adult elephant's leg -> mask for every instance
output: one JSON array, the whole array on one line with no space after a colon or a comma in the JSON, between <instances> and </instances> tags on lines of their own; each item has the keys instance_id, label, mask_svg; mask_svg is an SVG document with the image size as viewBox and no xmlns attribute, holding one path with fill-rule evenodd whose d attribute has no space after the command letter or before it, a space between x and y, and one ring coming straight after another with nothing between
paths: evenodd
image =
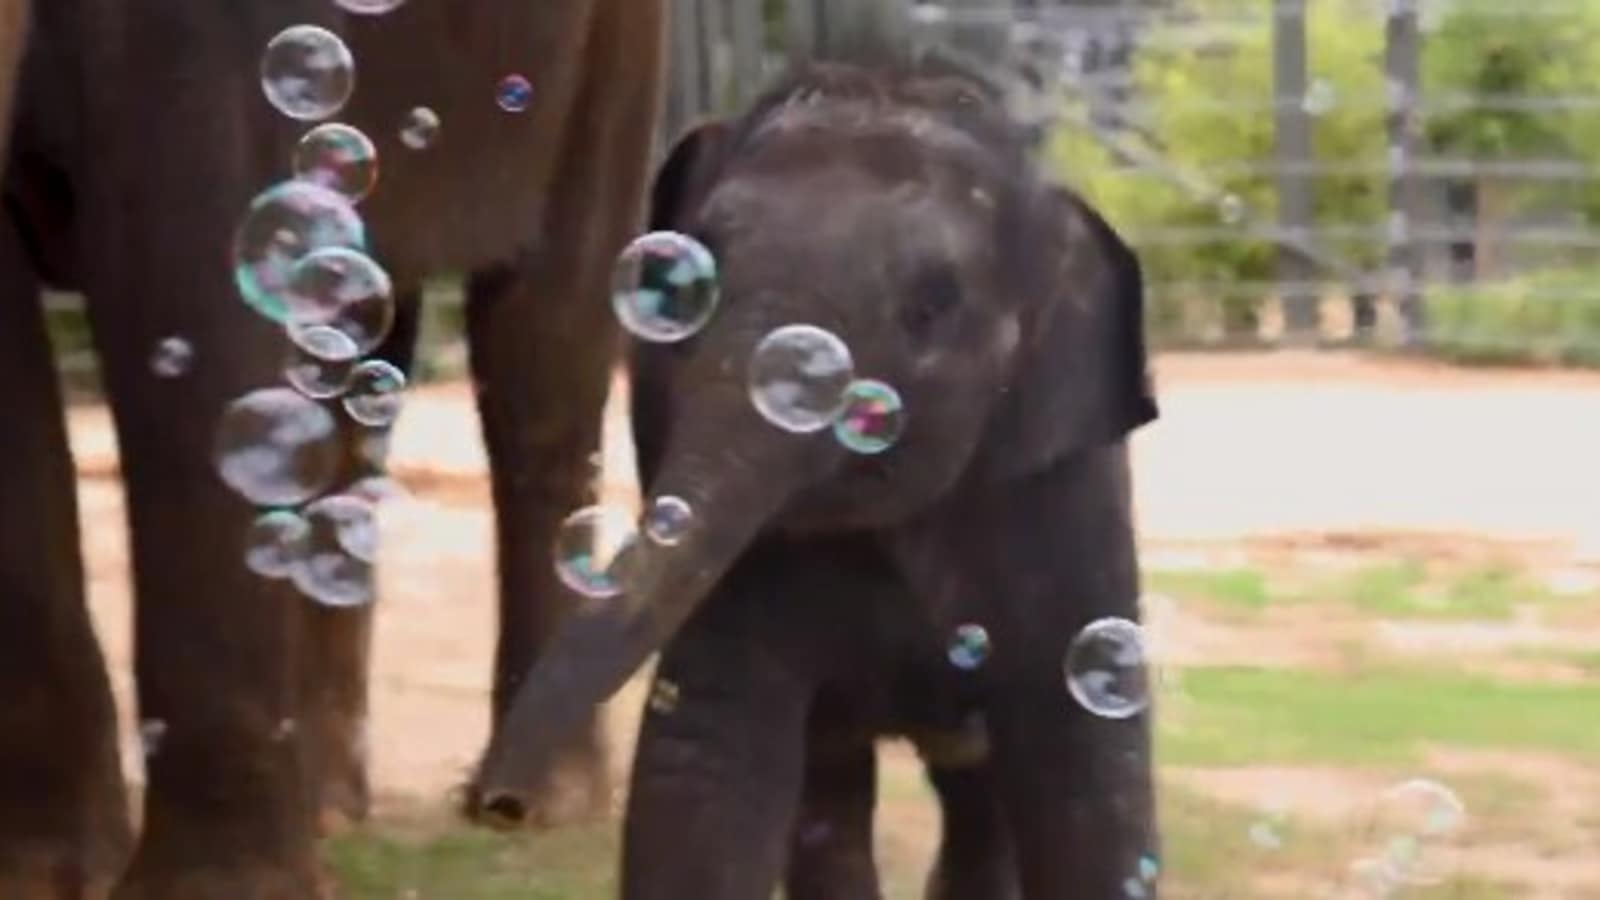
<instances>
[{"instance_id":1,"label":"adult elephant's leg","mask_svg":"<svg viewBox=\"0 0 1600 900\"><path fill-rule=\"evenodd\" d=\"M492 478L497 527L500 620L494 671L493 710L498 723L540 649L571 605L551 565L553 539L564 516L592 501L603 411L617 350L617 329L607 300L609 276L616 255L639 225L658 105L653 63L621 37L632 29L655 34L660 3L600 3L574 116L564 134L541 237L519 264L477 272L470 280L467 316L472 366ZM541 800L530 819L546 823L610 810L611 789L603 726L597 711L540 785L528 785Z\"/></svg>"},{"instance_id":2,"label":"adult elephant's leg","mask_svg":"<svg viewBox=\"0 0 1600 900\"><path fill-rule=\"evenodd\" d=\"M0 897L33 898L102 897L126 858L132 840L116 740L116 721L108 679L85 603L73 469L56 377L35 284L10 221L0 220L0 418L11 425L0 429L0 701Z\"/></svg>"},{"instance_id":3,"label":"adult elephant's leg","mask_svg":"<svg viewBox=\"0 0 1600 900\"><path fill-rule=\"evenodd\" d=\"M930 875L926 895L931 900L1013 900L1020 897L1015 856L995 776L988 763L959 768L930 766L929 777L940 800L943 835L934 868Z\"/></svg>"},{"instance_id":4,"label":"adult elephant's leg","mask_svg":"<svg viewBox=\"0 0 1600 900\"><path fill-rule=\"evenodd\" d=\"M374 610L377 602L356 608L331 608L310 604L305 616L305 641L300 672L301 710L295 728L306 754L311 802L321 834L334 833L350 823L365 820L370 810L370 783L368 769L368 723L371 650ZM388 427L371 428L347 419L342 423L347 451L345 485L386 472ZM383 344L371 356L397 365L408 377L412 376L420 313L420 289L399 292L395 325Z\"/></svg>"},{"instance_id":5,"label":"adult elephant's leg","mask_svg":"<svg viewBox=\"0 0 1600 900\"><path fill-rule=\"evenodd\" d=\"M802 800L792 833L786 882L787 900L880 900L881 894L873 852L873 814L876 797L876 753L871 740L830 745L826 734L817 734L815 715L806 761Z\"/></svg>"}]
</instances>

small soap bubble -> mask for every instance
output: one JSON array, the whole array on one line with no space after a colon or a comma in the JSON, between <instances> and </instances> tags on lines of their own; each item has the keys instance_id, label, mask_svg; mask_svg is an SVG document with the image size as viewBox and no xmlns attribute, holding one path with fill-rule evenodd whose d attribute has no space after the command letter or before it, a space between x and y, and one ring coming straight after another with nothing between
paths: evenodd
<instances>
[{"instance_id":1,"label":"small soap bubble","mask_svg":"<svg viewBox=\"0 0 1600 900\"><path fill-rule=\"evenodd\" d=\"M422 150L432 146L441 131L441 120L437 113L426 107L416 107L409 111L400 129L400 139L402 144L411 150Z\"/></svg>"},{"instance_id":2,"label":"small soap bubble","mask_svg":"<svg viewBox=\"0 0 1600 900\"><path fill-rule=\"evenodd\" d=\"M343 9L350 12L363 15L382 15L393 11L403 5L406 0L335 0L336 4Z\"/></svg>"},{"instance_id":3,"label":"small soap bubble","mask_svg":"<svg viewBox=\"0 0 1600 900\"><path fill-rule=\"evenodd\" d=\"M1316 79L1308 87L1301 103L1302 109L1309 116L1321 116L1331 111L1336 101L1337 96L1333 85L1324 79Z\"/></svg>"},{"instance_id":4,"label":"small soap bubble","mask_svg":"<svg viewBox=\"0 0 1600 900\"><path fill-rule=\"evenodd\" d=\"M410 499L410 494L399 481L391 477L380 475L373 475L361 479L353 483L344 493L361 498L376 506L388 503L404 502Z\"/></svg>"},{"instance_id":5,"label":"small soap bubble","mask_svg":"<svg viewBox=\"0 0 1600 900\"><path fill-rule=\"evenodd\" d=\"M368 196L377 183L379 168L376 147L368 136L358 129L342 123L326 123L310 130L299 142L291 162L295 177L335 191L355 203Z\"/></svg>"},{"instance_id":6,"label":"small soap bubble","mask_svg":"<svg viewBox=\"0 0 1600 900\"><path fill-rule=\"evenodd\" d=\"M833 427L836 438L842 446L855 453L866 455L882 453L894 445L902 434L906 423L905 409L899 393L891 386L879 381L867 379L854 381L846 390L844 406Z\"/></svg>"},{"instance_id":7,"label":"small soap bubble","mask_svg":"<svg viewBox=\"0 0 1600 900\"><path fill-rule=\"evenodd\" d=\"M297 264L311 252L334 246L359 250L365 247L365 226L349 202L335 191L306 181L289 181L269 189L254 199L235 234L232 249L236 285L246 303L275 322L285 322L290 304L285 292Z\"/></svg>"},{"instance_id":8,"label":"small soap bubble","mask_svg":"<svg viewBox=\"0 0 1600 900\"><path fill-rule=\"evenodd\" d=\"M1250 842L1262 850L1275 851L1282 849L1284 842L1282 835L1274 823L1262 820L1252 823L1248 831Z\"/></svg>"},{"instance_id":9,"label":"small soap bubble","mask_svg":"<svg viewBox=\"0 0 1600 900\"><path fill-rule=\"evenodd\" d=\"M334 480L342 454L335 419L325 408L289 388L261 388L231 402L219 418L214 445L214 456L219 474L225 483L251 502L263 507L285 507L297 505L322 492Z\"/></svg>"},{"instance_id":10,"label":"small soap bubble","mask_svg":"<svg viewBox=\"0 0 1600 900\"><path fill-rule=\"evenodd\" d=\"M293 737L297 731L297 722L292 718L283 718L276 725L271 736L271 740L276 743L281 743Z\"/></svg>"},{"instance_id":11,"label":"small soap bubble","mask_svg":"<svg viewBox=\"0 0 1600 900\"><path fill-rule=\"evenodd\" d=\"M583 596L595 599L607 599L621 594L624 588L622 574L617 564L624 553L634 546L636 537L630 517L619 509L598 505L584 508L570 515L561 525L555 543L555 558L557 574L566 585Z\"/></svg>"},{"instance_id":12,"label":"small soap bubble","mask_svg":"<svg viewBox=\"0 0 1600 900\"><path fill-rule=\"evenodd\" d=\"M1069 693L1088 711L1104 718L1121 719L1132 717L1145 709L1148 703L1145 650L1142 629L1127 619L1108 617L1091 622L1071 642L1064 665Z\"/></svg>"},{"instance_id":13,"label":"small soap bubble","mask_svg":"<svg viewBox=\"0 0 1600 900\"><path fill-rule=\"evenodd\" d=\"M1218 215L1222 222L1229 225L1239 224L1245 218L1245 206L1243 200L1238 195L1230 193L1224 195L1218 202Z\"/></svg>"},{"instance_id":14,"label":"small soap bubble","mask_svg":"<svg viewBox=\"0 0 1600 900\"><path fill-rule=\"evenodd\" d=\"M1140 857L1138 864L1138 878L1147 883L1153 883L1157 880L1160 870L1159 861L1152 855L1146 854Z\"/></svg>"},{"instance_id":15,"label":"small soap bubble","mask_svg":"<svg viewBox=\"0 0 1600 900\"><path fill-rule=\"evenodd\" d=\"M261 62L260 75L263 90L270 103L284 115L300 121L313 121L328 118L342 109L352 94L355 86L355 63L353 55L342 39L328 30L313 25L296 25L283 30L268 43Z\"/></svg>"},{"instance_id":16,"label":"small soap bubble","mask_svg":"<svg viewBox=\"0 0 1600 900\"><path fill-rule=\"evenodd\" d=\"M657 678L653 685L648 702L649 709L657 714L668 715L677 709L680 697L679 687L675 682L661 678Z\"/></svg>"},{"instance_id":17,"label":"small soap bubble","mask_svg":"<svg viewBox=\"0 0 1600 900\"><path fill-rule=\"evenodd\" d=\"M532 102L533 89L530 80L519 74L510 74L501 79L496 89L496 103L502 110L512 113L520 113L526 111Z\"/></svg>"},{"instance_id":18,"label":"small soap bubble","mask_svg":"<svg viewBox=\"0 0 1600 900\"><path fill-rule=\"evenodd\" d=\"M195 354L192 345L182 337L170 336L159 341L152 355L151 362L152 371L159 377L169 379L181 377L189 372L193 364Z\"/></svg>"},{"instance_id":19,"label":"small soap bubble","mask_svg":"<svg viewBox=\"0 0 1600 900\"><path fill-rule=\"evenodd\" d=\"M329 326L314 326L299 332L289 346L289 354L284 367L284 379L299 392L312 399L330 399L342 395L349 387L357 355L353 344L345 334Z\"/></svg>"},{"instance_id":20,"label":"small soap bubble","mask_svg":"<svg viewBox=\"0 0 1600 900\"><path fill-rule=\"evenodd\" d=\"M147 760L158 753L169 728L165 721L158 719L147 719L139 722L138 733L141 753Z\"/></svg>"},{"instance_id":21,"label":"small soap bubble","mask_svg":"<svg viewBox=\"0 0 1600 900\"><path fill-rule=\"evenodd\" d=\"M693 511L689 503L681 497L664 495L654 499L644 515L644 532L653 541L664 546L674 546L680 543L693 521Z\"/></svg>"},{"instance_id":22,"label":"small soap bubble","mask_svg":"<svg viewBox=\"0 0 1600 900\"><path fill-rule=\"evenodd\" d=\"M303 562L307 552L310 527L301 515L291 510L271 510L257 517L248 530L244 556L246 566L250 571L267 578L277 579L289 577L295 567Z\"/></svg>"},{"instance_id":23,"label":"small soap bubble","mask_svg":"<svg viewBox=\"0 0 1600 900\"><path fill-rule=\"evenodd\" d=\"M623 327L640 340L665 344L681 341L699 332L712 317L720 299L716 261L711 251L694 238L674 232L648 233L632 241L619 255L613 274L612 299L614 310Z\"/></svg>"},{"instance_id":24,"label":"small soap bubble","mask_svg":"<svg viewBox=\"0 0 1600 900\"><path fill-rule=\"evenodd\" d=\"M406 379L402 371L387 361L374 359L362 362L352 371L349 385L342 402L347 412L355 421L370 427L382 427L392 424L398 416L402 404Z\"/></svg>"},{"instance_id":25,"label":"small soap bubble","mask_svg":"<svg viewBox=\"0 0 1600 900\"><path fill-rule=\"evenodd\" d=\"M319 326L333 327L348 337L355 355L371 353L389 333L395 320L396 308L392 280L381 266L360 250L335 246L313 250L293 265L284 295L287 302L287 323L290 336L310 352L322 354L334 351L336 346L328 342L320 346L305 343L299 336L304 329Z\"/></svg>"},{"instance_id":26,"label":"small soap bubble","mask_svg":"<svg viewBox=\"0 0 1600 900\"><path fill-rule=\"evenodd\" d=\"M371 602L374 596L374 580L371 562L375 541L373 534L370 503L348 495L334 494L320 499L304 508L304 516L309 528L305 558L291 572L294 584L306 596L318 604L335 608L359 607Z\"/></svg>"},{"instance_id":27,"label":"small soap bubble","mask_svg":"<svg viewBox=\"0 0 1600 900\"><path fill-rule=\"evenodd\" d=\"M947 650L947 656L951 664L965 671L972 671L982 666L988 658L992 649L990 638L985 628L979 624L966 623L956 628Z\"/></svg>"},{"instance_id":28,"label":"small soap bubble","mask_svg":"<svg viewBox=\"0 0 1600 900\"><path fill-rule=\"evenodd\" d=\"M836 335L817 326L798 324L778 328L763 338L754 351L749 364L749 391L756 410L770 423L791 433L810 433L829 427L844 406L847 389L854 380L854 362L848 346Z\"/></svg>"}]
</instances>

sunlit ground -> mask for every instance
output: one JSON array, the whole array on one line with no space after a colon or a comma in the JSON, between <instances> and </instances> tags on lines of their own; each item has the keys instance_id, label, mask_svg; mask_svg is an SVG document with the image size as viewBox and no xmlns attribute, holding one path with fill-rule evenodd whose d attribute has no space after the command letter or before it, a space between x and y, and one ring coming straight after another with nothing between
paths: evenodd
<instances>
[{"instance_id":1,"label":"sunlit ground","mask_svg":"<svg viewBox=\"0 0 1600 900\"><path fill-rule=\"evenodd\" d=\"M1157 711L1164 833L1163 896L1185 898L1366 897L1353 870L1405 838L1378 819L1387 789L1418 777L1447 786L1467 808L1459 829L1418 845L1417 869L1440 883L1404 886L1394 897L1600 899L1600 548L1600 428L1600 377L1453 371L1425 365L1360 363L1342 357L1252 356L1160 360L1165 418L1135 440L1151 640L1161 656ZM617 855L615 824L510 838L460 829L447 813L446 798L482 743L492 596L490 520L468 390L452 385L417 392L396 436L396 471L417 499L387 514L374 694L374 776L381 796L375 821L328 847L346 898L609 898ZM74 412L94 604L123 707L129 772L139 777L129 705L125 552L104 413L91 409ZM903 746L884 746L878 844L889 897L918 897L939 826L915 760ZM608 499L631 502L625 442L614 440L604 476ZM640 698L637 685L614 709L620 736L630 732Z\"/></svg>"}]
</instances>

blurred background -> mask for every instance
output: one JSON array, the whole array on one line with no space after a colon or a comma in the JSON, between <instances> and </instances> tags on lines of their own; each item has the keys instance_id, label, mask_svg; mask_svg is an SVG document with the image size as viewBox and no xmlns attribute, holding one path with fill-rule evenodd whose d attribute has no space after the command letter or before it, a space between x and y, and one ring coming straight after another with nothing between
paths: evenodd
<instances>
[{"instance_id":1,"label":"blurred background","mask_svg":"<svg viewBox=\"0 0 1600 900\"><path fill-rule=\"evenodd\" d=\"M673 87L663 139L696 117L739 107L796 51L839 49L867 39L968 63L1003 92L1054 172L1100 207L1143 257L1163 419L1134 438L1166 843L1155 865L1168 898L1600 898L1600 441L1600 0L949 0L676 0ZM493 590L489 507L461 340L459 291L446 279L430 289L419 381L394 434L394 471L413 496L386 517L372 744L380 802L376 821L339 838L331 849L349 898L611 897L614 824L515 839L458 830L445 802L483 737ZM76 300L53 296L52 320L65 378L80 401L73 414L96 611L128 711L125 560L113 446ZM939 828L912 753L887 745L878 837L890 898L918 897ZM605 500L636 503L619 379L599 470ZM620 767L643 694L637 684L616 707ZM1136 877L1126 897L1150 892Z\"/></svg>"}]
</instances>

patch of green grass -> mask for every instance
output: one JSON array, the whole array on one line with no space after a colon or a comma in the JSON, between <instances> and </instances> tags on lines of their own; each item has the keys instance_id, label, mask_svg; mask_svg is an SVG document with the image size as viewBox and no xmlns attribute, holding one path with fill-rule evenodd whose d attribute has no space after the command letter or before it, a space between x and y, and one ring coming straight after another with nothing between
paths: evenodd
<instances>
[{"instance_id":1,"label":"patch of green grass","mask_svg":"<svg viewBox=\"0 0 1600 900\"><path fill-rule=\"evenodd\" d=\"M433 898L465 900L597 900L615 896L614 871L619 850L615 825L562 828L548 833L504 835L475 830L455 830L425 838L408 839L364 829L331 840L327 849L328 859L340 882L340 897L349 900L426 900Z\"/></svg>"},{"instance_id":2,"label":"patch of green grass","mask_svg":"<svg viewBox=\"0 0 1600 900\"><path fill-rule=\"evenodd\" d=\"M1307 671L1223 667L1187 669L1183 680L1192 705L1183 727L1162 730L1160 747L1165 761L1187 765L1234 765L1292 763L1382 765L1415 763L1429 743L1479 748L1541 749L1600 759L1600 729L1594 728L1593 711L1600 708L1600 685L1521 683L1438 670L1376 669L1344 674Z\"/></svg>"},{"instance_id":3,"label":"patch of green grass","mask_svg":"<svg viewBox=\"0 0 1600 900\"><path fill-rule=\"evenodd\" d=\"M1234 569L1179 571L1150 571L1143 574L1144 585L1150 590L1211 603L1220 610L1253 614L1263 611L1274 598L1265 575L1256 569Z\"/></svg>"},{"instance_id":4,"label":"patch of green grass","mask_svg":"<svg viewBox=\"0 0 1600 900\"><path fill-rule=\"evenodd\" d=\"M1426 579L1424 567L1414 561L1403 561L1363 568L1337 580L1319 592L1332 596L1367 613L1384 616L1401 616L1415 612L1418 606L1416 594Z\"/></svg>"}]
</instances>

